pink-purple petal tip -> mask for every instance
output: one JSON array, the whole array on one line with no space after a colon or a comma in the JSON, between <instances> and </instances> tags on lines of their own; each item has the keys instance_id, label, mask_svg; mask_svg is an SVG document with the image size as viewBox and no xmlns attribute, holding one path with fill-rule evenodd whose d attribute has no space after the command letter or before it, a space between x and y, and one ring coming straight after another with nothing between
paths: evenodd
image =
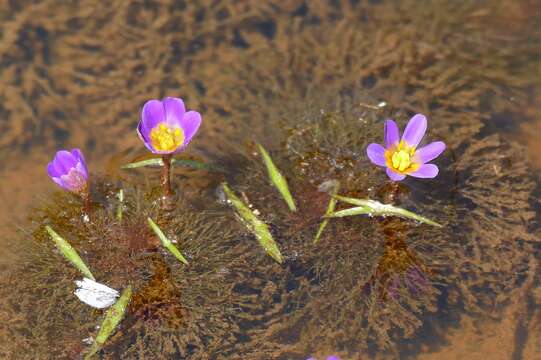
<instances>
[{"instance_id":1,"label":"pink-purple petal tip","mask_svg":"<svg viewBox=\"0 0 541 360\"><path fill-rule=\"evenodd\" d=\"M424 164L420 166L418 170L409 174L411 176L419 178L433 178L437 176L439 172L439 170L437 166L433 164Z\"/></svg>"},{"instance_id":2,"label":"pink-purple petal tip","mask_svg":"<svg viewBox=\"0 0 541 360\"><path fill-rule=\"evenodd\" d=\"M399 130L397 125L395 121L390 119L389 119L385 121L384 126L384 144L386 149L388 149L398 144L400 139Z\"/></svg>"},{"instance_id":3,"label":"pink-purple petal tip","mask_svg":"<svg viewBox=\"0 0 541 360\"><path fill-rule=\"evenodd\" d=\"M427 127L427 120L425 116L421 114L415 114L410 120L407 125L403 135L402 140L412 147L416 147L421 141L426 131Z\"/></svg>"},{"instance_id":4,"label":"pink-purple petal tip","mask_svg":"<svg viewBox=\"0 0 541 360\"><path fill-rule=\"evenodd\" d=\"M379 144L373 143L367 147L367 155L371 161L373 163L378 166L386 166L385 153L385 148Z\"/></svg>"}]
</instances>

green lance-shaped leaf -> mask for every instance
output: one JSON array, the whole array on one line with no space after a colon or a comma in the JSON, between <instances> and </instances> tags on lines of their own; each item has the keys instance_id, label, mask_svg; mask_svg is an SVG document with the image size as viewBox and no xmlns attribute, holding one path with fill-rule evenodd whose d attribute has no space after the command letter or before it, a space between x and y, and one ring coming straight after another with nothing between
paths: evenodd
<instances>
[{"instance_id":1,"label":"green lance-shaped leaf","mask_svg":"<svg viewBox=\"0 0 541 360\"><path fill-rule=\"evenodd\" d=\"M256 237L258 241L270 257L271 256L275 261L281 264L283 260L281 253L269 230L267 225L263 221L259 220L253 212L236 196L228 186L224 182L223 189L227 196L228 200L237 212L245 225Z\"/></svg>"},{"instance_id":2,"label":"green lance-shaped leaf","mask_svg":"<svg viewBox=\"0 0 541 360\"><path fill-rule=\"evenodd\" d=\"M172 159L172 166L188 167L189 168L203 170L218 172L226 172L220 167L215 165L207 164L198 161L186 159ZM163 162L162 158L152 158L149 159L138 161L121 166L122 169L133 169L143 167L163 167Z\"/></svg>"},{"instance_id":3,"label":"green lance-shaped leaf","mask_svg":"<svg viewBox=\"0 0 541 360\"><path fill-rule=\"evenodd\" d=\"M65 258L69 261L78 269L88 278L95 280L94 276L92 274L87 266L84 262L80 257L75 249L63 238L54 231L50 226L46 225L45 228L48 233L58 248Z\"/></svg>"},{"instance_id":4,"label":"green lance-shaped leaf","mask_svg":"<svg viewBox=\"0 0 541 360\"><path fill-rule=\"evenodd\" d=\"M127 286L123 291L119 299L107 311L104 319L101 324L100 329L92 346L84 358L86 360L90 359L94 355L102 348L107 340L124 317L127 307L131 298L132 292L131 286Z\"/></svg>"},{"instance_id":5,"label":"green lance-shaped leaf","mask_svg":"<svg viewBox=\"0 0 541 360\"><path fill-rule=\"evenodd\" d=\"M388 204L384 204L374 200L366 199L359 199L340 196L334 196L337 200L358 206L353 208L337 211L325 216L326 217L342 217L363 214L367 214L373 216L396 216L404 218L407 218L438 227L442 227L442 225L436 222L405 209Z\"/></svg>"},{"instance_id":6,"label":"green lance-shaped leaf","mask_svg":"<svg viewBox=\"0 0 541 360\"><path fill-rule=\"evenodd\" d=\"M149 217L147 220L151 228L159 238L163 246L177 258L178 260L187 265L189 263L188 262L178 249L165 235L155 222Z\"/></svg>"},{"instance_id":7,"label":"green lance-shaped leaf","mask_svg":"<svg viewBox=\"0 0 541 360\"><path fill-rule=\"evenodd\" d=\"M331 196L325 215L329 215L334 212L337 200L334 196L338 192L340 187L340 183L336 180L332 180L321 184L328 188L328 191ZM324 218L319 227L315 237L313 241L314 244L318 242L323 232L329 221L329 218Z\"/></svg>"},{"instance_id":8,"label":"green lance-shaped leaf","mask_svg":"<svg viewBox=\"0 0 541 360\"><path fill-rule=\"evenodd\" d=\"M296 211L296 206L293 198L289 190L287 182L283 175L279 171L273 162L270 156L261 144L257 144L258 146L268 172L268 175L273 185L277 188L289 207L291 211Z\"/></svg>"}]
</instances>

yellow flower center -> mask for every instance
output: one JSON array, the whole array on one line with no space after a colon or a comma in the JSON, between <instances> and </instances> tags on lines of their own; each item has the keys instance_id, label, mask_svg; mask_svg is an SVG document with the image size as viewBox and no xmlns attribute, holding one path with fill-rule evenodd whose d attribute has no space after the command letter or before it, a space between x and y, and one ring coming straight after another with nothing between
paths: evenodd
<instances>
[{"instance_id":1,"label":"yellow flower center","mask_svg":"<svg viewBox=\"0 0 541 360\"><path fill-rule=\"evenodd\" d=\"M400 170L398 171L403 171L408 168L411 164L411 159L410 155L407 151L403 150L402 150L395 152L392 156L392 164L394 168Z\"/></svg>"},{"instance_id":2,"label":"yellow flower center","mask_svg":"<svg viewBox=\"0 0 541 360\"><path fill-rule=\"evenodd\" d=\"M405 174L417 171L420 165L414 161L415 147L411 147L405 142L401 141L398 145L389 149L385 151L385 155L387 166L391 168L397 172Z\"/></svg>"},{"instance_id":3,"label":"yellow flower center","mask_svg":"<svg viewBox=\"0 0 541 360\"><path fill-rule=\"evenodd\" d=\"M151 143L154 148L158 151L174 151L183 144L185 136L183 130L180 128L172 128L168 127L165 123L161 123L151 130L150 137Z\"/></svg>"}]
</instances>

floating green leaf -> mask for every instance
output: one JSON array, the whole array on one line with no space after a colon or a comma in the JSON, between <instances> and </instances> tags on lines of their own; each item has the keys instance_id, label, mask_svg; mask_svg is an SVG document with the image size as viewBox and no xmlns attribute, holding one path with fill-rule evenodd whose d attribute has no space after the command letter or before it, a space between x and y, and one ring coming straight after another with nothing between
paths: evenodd
<instances>
[{"instance_id":1,"label":"floating green leaf","mask_svg":"<svg viewBox=\"0 0 541 360\"><path fill-rule=\"evenodd\" d=\"M257 144L262 155L265 165L267 169L269 178L275 187L277 188L289 207L291 211L296 211L296 208L294 200L289 190L287 182L283 175L279 171L273 162L270 156L261 144Z\"/></svg>"},{"instance_id":2,"label":"floating green leaf","mask_svg":"<svg viewBox=\"0 0 541 360\"><path fill-rule=\"evenodd\" d=\"M325 187L329 187L328 191L331 196L325 215L329 215L334 212L337 200L334 196L339 191L340 183L335 180L333 181L329 181L324 183ZM325 218L320 225L317 232L313 242L314 244L318 242L329 220L328 218Z\"/></svg>"},{"instance_id":3,"label":"floating green leaf","mask_svg":"<svg viewBox=\"0 0 541 360\"><path fill-rule=\"evenodd\" d=\"M336 195L334 196L337 200L358 206L353 208L343 210L326 215L325 217L342 217L363 214L367 214L373 216L395 216L412 219L424 223L438 227L442 227L442 225L429 219L414 213L408 210L388 204L384 204L374 200L366 199L360 199L345 197Z\"/></svg>"},{"instance_id":4,"label":"floating green leaf","mask_svg":"<svg viewBox=\"0 0 541 360\"><path fill-rule=\"evenodd\" d=\"M89 359L99 351L113 332L124 316L132 294L131 286L127 286L123 291L120 297L115 304L110 307L107 311L104 319L101 324L100 329L92 346L84 358L85 360Z\"/></svg>"},{"instance_id":5,"label":"floating green leaf","mask_svg":"<svg viewBox=\"0 0 541 360\"><path fill-rule=\"evenodd\" d=\"M270 256L279 263L283 263L283 259L279 249L270 232L267 225L256 217L256 215L234 194L230 188L224 182L223 189L227 196L228 200L238 213L244 224L256 237L258 241L267 253Z\"/></svg>"},{"instance_id":6,"label":"floating green leaf","mask_svg":"<svg viewBox=\"0 0 541 360\"><path fill-rule=\"evenodd\" d=\"M159 238L163 246L173 254L178 260L187 265L189 263L188 262L185 258L172 242L165 235L155 222L149 217L147 220L151 228Z\"/></svg>"},{"instance_id":7,"label":"floating green leaf","mask_svg":"<svg viewBox=\"0 0 541 360\"><path fill-rule=\"evenodd\" d=\"M172 166L178 166L210 171L219 172L226 172L220 167L215 165L207 164L198 161L186 159L172 159ZM122 169L133 169L143 167L163 167L163 162L162 158L152 158L149 159L138 161L121 166Z\"/></svg>"},{"instance_id":8,"label":"floating green leaf","mask_svg":"<svg viewBox=\"0 0 541 360\"><path fill-rule=\"evenodd\" d=\"M65 258L69 261L78 269L89 279L96 280L92 274L87 266L84 262L80 257L75 249L64 239L53 230L50 226L46 225L45 228L48 233L58 248Z\"/></svg>"}]
</instances>

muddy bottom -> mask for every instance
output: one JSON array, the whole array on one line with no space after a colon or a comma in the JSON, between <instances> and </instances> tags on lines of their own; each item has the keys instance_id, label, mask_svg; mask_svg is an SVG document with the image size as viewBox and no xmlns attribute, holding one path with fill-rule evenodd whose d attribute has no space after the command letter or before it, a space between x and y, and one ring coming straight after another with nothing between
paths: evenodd
<instances>
[{"instance_id":1,"label":"muddy bottom","mask_svg":"<svg viewBox=\"0 0 541 360\"><path fill-rule=\"evenodd\" d=\"M112 277L117 259L99 253L94 264L119 289L131 278L141 290L129 317L101 355L130 358L140 354L153 359L149 343L178 358L302 359L334 353L346 358L396 358L449 359L454 358L535 359L541 357L541 302L539 268L539 127L541 13L535 1L441 2L397 1L200 1L185 2L128 1L108 6L92 0L80 4L49 1L6 3L0 13L0 88L1 224L3 252L0 258L1 278L5 299L1 304L0 355L13 358L73 358L85 350L83 339L93 334L102 317L71 296L75 275L38 230L55 216L34 210L62 206L53 182L46 177L45 167L57 149L79 147L85 152L91 173L99 175L114 193L120 186L130 190L132 199L145 204L132 220L134 228L142 227L146 214L158 214L148 203L157 179L156 171L125 172L118 167L146 152L135 131L142 103L151 98L178 96L203 115L203 125L183 157L220 164L227 175L177 168L174 185L183 193L188 217L210 224L198 239L221 238L206 256L195 243L193 253L202 257L201 266L184 274L173 261L149 246L146 238L133 242L127 231L103 214L100 223L130 261L122 276ZM407 247L393 247L393 258L410 259L425 274L428 284L397 301L380 301L393 271L409 267L382 265L381 258L390 253L384 226L367 218L332 223L315 249L311 242L329 197L317 191L319 183L338 178L346 195L378 197L386 176L368 163L364 151L368 143L381 141L383 120L392 116L403 126L412 114L421 112L429 116L429 139L445 141L449 148L438 163L442 173L433 181L407 180L399 204L445 223L448 232L402 224ZM216 190L224 179L259 210L288 259L282 267L272 262L233 216L233 211L217 201ZM269 184L252 141L263 142L290 181L304 214L292 216ZM179 307L192 285L186 279L210 281ZM209 316L196 307L214 291L225 296L214 296ZM92 244L89 228L80 233L69 231ZM183 235L184 225L175 224L168 230ZM27 254L21 244L31 244L36 248ZM221 254L221 260L212 263L213 250ZM220 214L222 224L204 211ZM172 322L163 320L163 314L175 314ZM114 207L113 194L103 204ZM211 236L221 226L225 235ZM42 292L36 282L50 284Z\"/></svg>"}]
</instances>

